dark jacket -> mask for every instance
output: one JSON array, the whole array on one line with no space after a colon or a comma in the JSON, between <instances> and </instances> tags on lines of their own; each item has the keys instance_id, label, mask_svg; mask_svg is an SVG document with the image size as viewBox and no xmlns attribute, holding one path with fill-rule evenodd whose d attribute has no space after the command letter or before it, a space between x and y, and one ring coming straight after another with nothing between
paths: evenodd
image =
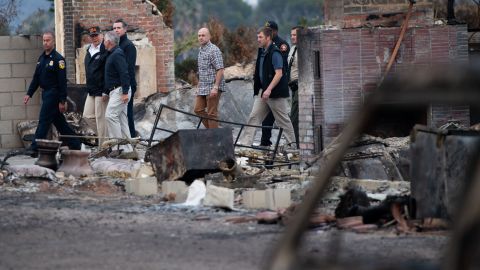
<instances>
[{"instance_id":1,"label":"dark jacket","mask_svg":"<svg viewBox=\"0 0 480 270\"><path fill-rule=\"evenodd\" d=\"M125 55L126 61L128 65L128 71L130 78L130 84L132 88L132 92L133 94L136 90L137 86L135 74L135 67L137 55L137 51L136 48L132 42L128 39L127 34L126 34L120 37L119 47L123 50L123 51Z\"/></svg>"},{"instance_id":2,"label":"dark jacket","mask_svg":"<svg viewBox=\"0 0 480 270\"><path fill-rule=\"evenodd\" d=\"M39 86L43 89L47 91L54 91L58 94L60 102L65 102L67 97L66 88L67 84L66 73L66 63L64 57L60 54L54 49L49 55L45 55L45 52L39 57L37 63L35 71L32 80L28 89L27 93L31 98Z\"/></svg>"},{"instance_id":3,"label":"dark jacket","mask_svg":"<svg viewBox=\"0 0 480 270\"><path fill-rule=\"evenodd\" d=\"M290 49L290 47L288 43L283 39L277 35L272 40L273 44L274 44L279 48L283 58L285 68L288 64L288 56Z\"/></svg>"},{"instance_id":4,"label":"dark jacket","mask_svg":"<svg viewBox=\"0 0 480 270\"><path fill-rule=\"evenodd\" d=\"M103 42L100 46L100 51L92 56L90 54L88 51L91 45L87 49L84 61L86 76L86 83L89 96L101 96L104 89L105 81L104 77L105 73L105 65L106 59L108 55L108 51L105 48Z\"/></svg>"},{"instance_id":5,"label":"dark jacket","mask_svg":"<svg viewBox=\"0 0 480 270\"><path fill-rule=\"evenodd\" d=\"M264 89L266 90L275 76L275 70L273 65L272 60L273 51L277 51L281 53L277 46L272 43L267 50L264 58L263 67L263 77L264 81L262 85L259 74L260 68L260 61L261 57L262 49L259 49L258 52L255 71L254 76L254 95L262 94ZM279 82L271 92L270 98L284 98L289 97L289 93L286 69L285 64L282 69L282 76ZM262 90L260 93L260 88Z\"/></svg>"},{"instance_id":6,"label":"dark jacket","mask_svg":"<svg viewBox=\"0 0 480 270\"><path fill-rule=\"evenodd\" d=\"M130 86L130 80L128 72L128 68L124 53L122 49L117 46L110 51L105 64L105 89L104 93L109 94L112 89L121 86L123 94L127 94L129 90Z\"/></svg>"}]
</instances>

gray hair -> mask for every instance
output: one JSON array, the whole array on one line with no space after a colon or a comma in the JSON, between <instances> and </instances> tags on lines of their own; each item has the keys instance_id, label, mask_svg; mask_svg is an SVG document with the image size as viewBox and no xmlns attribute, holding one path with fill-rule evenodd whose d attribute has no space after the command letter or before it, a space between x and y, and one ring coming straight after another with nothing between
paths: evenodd
<instances>
[{"instance_id":1,"label":"gray hair","mask_svg":"<svg viewBox=\"0 0 480 270\"><path fill-rule=\"evenodd\" d=\"M45 30L44 32L43 30L42 36L45 35L49 35L53 37L53 40L55 40L55 32L51 30Z\"/></svg>"},{"instance_id":2,"label":"gray hair","mask_svg":"<svg viewBox=\"0 0 480 270\"><path fill-rule=\"evenodd\" d=\"M119 44L119 37L116 32L112 31L108 31L105 35L104 39L107 40L111 41L116 46L120 45Z\"/></svg>"}]
</instances>

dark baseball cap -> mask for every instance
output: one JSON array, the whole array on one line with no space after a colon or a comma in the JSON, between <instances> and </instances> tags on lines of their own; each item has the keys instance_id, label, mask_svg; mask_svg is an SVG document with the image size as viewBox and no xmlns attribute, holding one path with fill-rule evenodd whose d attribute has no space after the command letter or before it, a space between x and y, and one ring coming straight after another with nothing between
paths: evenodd
<instances>
[{"instance_id":1,"label":"dark baseball cap","mask_svg":"<svg viewBox=\"0 0 480 270\"><path fill-rule=\"evenodd\" d=\"M100 30L99 26L92 26L94 27L90 27L88 30L88 34L91 36L94 36L100 34Z\"/></svg>"},{"instance_id":2,"label":"dark baseball cap","mask_svg":"<svg viewBox=\"0 0 480 270\"><path fill-rule=\"evenodd\" d=\"M267 21L265 24L265 26L278 31L278 26L276 22L274 21Z\"/></svg>"}]
</instances>

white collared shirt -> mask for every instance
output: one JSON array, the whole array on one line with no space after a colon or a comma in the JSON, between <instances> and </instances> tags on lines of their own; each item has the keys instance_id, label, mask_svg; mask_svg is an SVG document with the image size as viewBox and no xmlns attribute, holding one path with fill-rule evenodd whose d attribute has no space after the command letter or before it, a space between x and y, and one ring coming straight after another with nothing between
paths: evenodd
<instances>
[{"instance_id":1,"label":"white collared shirt","mask_svg":"<svg viewBox=\"0 0 480 270\"><path fill-rule=\"evenodd\" d=\"M100 52L101 42L96 48L93 43L92 43L88 50L88 53L89 51L91 57L97 53Z\"/></svg>"}]
</instances>

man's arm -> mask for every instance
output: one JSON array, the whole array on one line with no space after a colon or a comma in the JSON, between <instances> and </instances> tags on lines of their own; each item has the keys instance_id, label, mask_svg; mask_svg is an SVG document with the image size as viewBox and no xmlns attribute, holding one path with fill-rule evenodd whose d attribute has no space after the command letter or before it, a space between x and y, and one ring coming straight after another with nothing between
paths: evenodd
<instances>
[{"instance_id":1,"label":"man's arm","mask_svg":"<svg viewBox=\"0 0 480 270\"><path fill-rule=\"evenodd\" d=\"M128 72L130 77L130 81L129 83L132 88L132 91L136 91L135 69L136 60L137 56L137 51L135 45L131 42L130 46L126 46L125 51L125 58L128 65Z\"/></svg>"},{"instance_id":2,"label":"man's arm","mask_svg":"<svg viewBox=\"0 0 480 270\"><path fill-rule=\"evenodd\" d=\"M120 53L114 57L116 58L114 60L113 58L113 63L120 77L121 84L122 88L122 94L126 95L127 94L130 87L130 79L128 69L128 65L125 58L125 54Z\"/></svg>"},{"instance_id":3,"label":"man's arm","mask_svg":"<svg viewBox=\"0 0 480 270\"><path fill-rule=\"evenodd\" d=\"M61 104L62 103L66 102L67 98L67 93L66 89L67 87L66 68L66 63L64 59L63 58L58 60L57 67L57 79L58 89L60 100Z\"/></svg>"},{"instance_id":4,"label":"man's arm","mask_svg":"<svg viewBox=\"0 0 480 270\"><path fill-rule=\"evenodd\" d=\"M277 85L281 79L283 75L283 73L282 69L276 69L275 72L275 74L271 82L267 88L263 93L262 95L262 99L267 100L271 94L272 91Z\"/></svg>"},{"instance_id":5,"label":"man's arm","mask_svg":"<svg viewBox=\"0 0 480 270\"><path fill-rule=\"evenodd\" d=\"M40 70L39 72L40 66L40 60L42 59L38 59L37 65L31 82L26 95L30 97L31 98L39 86L39 80Z\"/></svg>"},{"instance_id":6,"label":"man's arm","mask_svg":"<svg viewBox=\"0 0 480 270\"><path fill-rule=\"evenodd\" d=\"M214 86L210 93L210 96L214 97L215 96L218 94L218 89L219 89L222 78L223 78L224 68L222 68L216 71L215 82Z\"/></svg>"}]
</instances>

